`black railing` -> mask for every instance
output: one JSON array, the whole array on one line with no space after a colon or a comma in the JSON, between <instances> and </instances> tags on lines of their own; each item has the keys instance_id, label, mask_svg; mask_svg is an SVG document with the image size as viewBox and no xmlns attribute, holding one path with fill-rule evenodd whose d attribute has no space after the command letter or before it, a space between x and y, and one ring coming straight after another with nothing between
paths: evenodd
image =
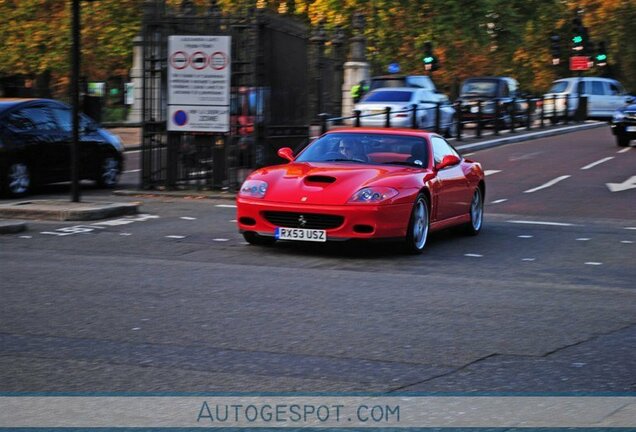
<instances>
[{"instance_id":1,"label":"black railing","mask_svg":"<svg viewBox=\"0 0 636 432\"><path fill-rule=\"evenodd\" d=\"M452 104L437 102L426 102L430 107L419 107L415 104L402 110L392 111L389 106L378 112L364 113L360 110L354 110L353 116L331 117L327 114L320 114L321 133L325 132L335 125L372 126L423 128L440 134L452 132L452 136L459 140L469 136L464 132L471 127L474 131L470 138L481 138L484 134L484 129L491 128L493 135L499 135L504 130L514 134L518 128L528 130L545 127L547 119L553 124L567 124L572 121L584 119L587 113L571 113L572 101L568 95L563 96L552 95L539 97L513 98L463 101L459 100ZM443 119L442 113L445 107L454 107L450 122ZM364 120L369 118L377 118L372 123Z\"/></svg>"}]
</instances>

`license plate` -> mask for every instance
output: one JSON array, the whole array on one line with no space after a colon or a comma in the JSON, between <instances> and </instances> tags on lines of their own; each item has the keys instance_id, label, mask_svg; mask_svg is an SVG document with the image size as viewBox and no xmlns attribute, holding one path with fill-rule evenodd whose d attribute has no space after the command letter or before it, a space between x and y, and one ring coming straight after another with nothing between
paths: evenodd
<instances>
[{"instance_id":1,"label":"license plate","mask_svg":"<svg viewBox=\"0 0 636 432\"><path fill-rule=\"evenodd\" d=\"M470 112L473 113L478 113L479 109L477 106L474 106L470 108Z\"/></svg>"},{"instance_id":2,"label":"license plate","mask_svg":"<svg viewBox=\"0 0 636 432\"><path fill-rule=\"evenodd\" d=\"M277 227L275 230L275 238L281 240L309 241L318 242L326 242L327 238L325 230L307 229L295 228L291 228Z\"/></svg>"},{"instance_id":3,"label":"license plate","mask_svg":"<svg viewBox=\"0 0 636 432\"><path fill-rule=\"evenodd\" d=\"M385 113L385 110L370 110L369 113L372 114L380 114Z\"/></svg>"},{"instance_id":4,"label":"license plate","mask_svg":"<svg viewBox=\"0 0 636 432\"><path fill-rule=\"evenodd\" d=\"M636 132L636 126L627 126L626 129L627 132Z\"/></svg>"}]
</instances>

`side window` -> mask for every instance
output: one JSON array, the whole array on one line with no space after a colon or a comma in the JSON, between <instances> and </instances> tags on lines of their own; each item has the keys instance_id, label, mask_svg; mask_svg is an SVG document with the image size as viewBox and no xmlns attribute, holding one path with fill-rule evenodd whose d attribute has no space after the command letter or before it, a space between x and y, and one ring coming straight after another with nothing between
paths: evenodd
<instances>
[{"instance_id":1,"label":"side window","mask_svg":"<svg viewBox=\"0 0 636 432\"><path fill-rule=\"evenodd\" d=\"M620 88L614 83L609 83L609 94L613 96L618 96L622 94L622 92Z\"/></svg>"},{"instance_id":2,"label":"side window","mask_svg":"<svg viewBox=\"0 0 636 432\"><path fill-rule=\"evenodd\" d=\"M591 82L592 86L590 94L595 95L604 95L606 94L604 84L604 82L595 80Z\"/></svg>"},{"instance_id":3,"label":"side window","mask_svg":"<svg viewBox=\"0 0 636 432\"><path fill-rule=\"evenodd\" d=\"M510 90L507 82L503 81L500 85L501 85L501 96L504 97L509 97L510 95Z\"/></svg>"},{"instance_id":4,"label":"side window","mask_svg":"<svg viewBox=\"0 0 636 432\"><path fill-rule=\"evenodd\" d=\"M434 135L431 139L433 149L434 163L436 164L441 162L445 155L454 155L460 157L458 153L443 139Z\"/></svg>"},{"instance_id":5,"label":"side window","mask_svg":"<svg viewBox=\"0 0 636 432\"><path fill-rule=\"evenodd\" d=\"M33 131L54 130L58 128L48 108L42 107L26 107L9 114L8 117L8 124L15 129L26 131Z\"/></svg>"},{"instance_id":6,"label":"side window","mask_svg":"<svg viewBox=\"0 0 636 432\"><path fill-rule=\"evenodd\" d=\"M57 107L53 107L51 111L52 111L54 117L61 130L68 132L72 132L72 123L71 110Z\"/></svg>"}]
</instances>

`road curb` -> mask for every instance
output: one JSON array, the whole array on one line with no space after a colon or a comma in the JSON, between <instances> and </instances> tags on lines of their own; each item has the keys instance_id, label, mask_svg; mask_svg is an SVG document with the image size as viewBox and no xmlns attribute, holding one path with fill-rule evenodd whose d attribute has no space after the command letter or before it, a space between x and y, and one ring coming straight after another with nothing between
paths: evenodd
<instances>
[{"instance_id":1,"label":"road curb","mask_svg":"<svg viewBox=\"0 0 636 432\"><path fill-rule=\"evenodd\" d=\"M159 191L137 190L115 190L112 194L120 196L127 196L143 198L144 197L150 198L159 196L163 197L182 198L198 198L198 197L210 199L230 200L234 201L236 198L236 193L227 192L186 190L180 191Z\"/></svg>"},{"instance_id":2,"label":"road curb","mask_svg":"<svg viewBox=\"0 0 636 432\"><path fill-rule=\"evenodd\" d=\"M27 226L25 222L21 221L0 220L0 234L13 234L21 232L26 230Z\"/></svg>"},{"instance_id":3,"label":"road curb","mask_svg":"<svg viewBox=\"0 0 636 432\"><path fill-rule=\"evenodd\" d=\"M67 201L57 200L31 200L4 204L0 205L0 218L13 219L27 219L32 220L37 219L44 220L67 221L83 221L96 220L119 216L137 214L140 203L136 202L128 203L94 202L85 202L75 203Z\"/></svg>"}]
</instances>

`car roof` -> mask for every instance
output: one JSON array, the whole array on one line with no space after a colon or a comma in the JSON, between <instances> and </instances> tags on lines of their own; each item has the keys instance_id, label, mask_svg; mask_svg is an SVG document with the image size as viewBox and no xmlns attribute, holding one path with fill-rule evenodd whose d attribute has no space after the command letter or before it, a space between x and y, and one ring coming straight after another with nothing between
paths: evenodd
<instances>
[{"instance_id":1,"label":"car roof","mask_svg":"<svg viewBox=\"0 0 636 432\"><path fill-rule=\"evenodd\" d=\"M438 136L438 134L422 130L402 128L389 128L367 127L346 127L344 128L333 129L325 133L327 135L339 133L352 134L366 134L370 133L375 134L396 135L417 137L428 138L432 136Z\"/></svg>"},{"instance_id":2,"label":"car roof","mask_svg":"<svg viewBox=\"0 0 636 432\"><path fill-rule=\"evenodd\" d=\"M407 91L412 92L420 90L427 90L422 88L416 87L381 87L375 89L368 93L373 93L383 91L387 91L391 92L396 91Z\"/></svg>"},{"instance_id":3,"label":"car roof","mask_svg":"<svg viewBox=\"0 0 636 432\"><path fill-rule=\"evenodd\" d=\"M582 81L588 81L595 80L602 81L615 82L619 82L616 80L611 78L601 77L568 77L559 79L553 81L553 83L560 82L569 82L581 80Z\"/></svg>"},{"instance_id":4,"label":"car roof","mask_svg":"<svg viewBox=\"0 0 636 432\"><path fill-rule=\"evenodd\" d=\"M62 105L62 103L51 99L37 98L0 98L0 112L2 112L20 105L26 105L34 103L43 103L41 102L49 103L58 104Z\"/></svg>"}]
</instances>

